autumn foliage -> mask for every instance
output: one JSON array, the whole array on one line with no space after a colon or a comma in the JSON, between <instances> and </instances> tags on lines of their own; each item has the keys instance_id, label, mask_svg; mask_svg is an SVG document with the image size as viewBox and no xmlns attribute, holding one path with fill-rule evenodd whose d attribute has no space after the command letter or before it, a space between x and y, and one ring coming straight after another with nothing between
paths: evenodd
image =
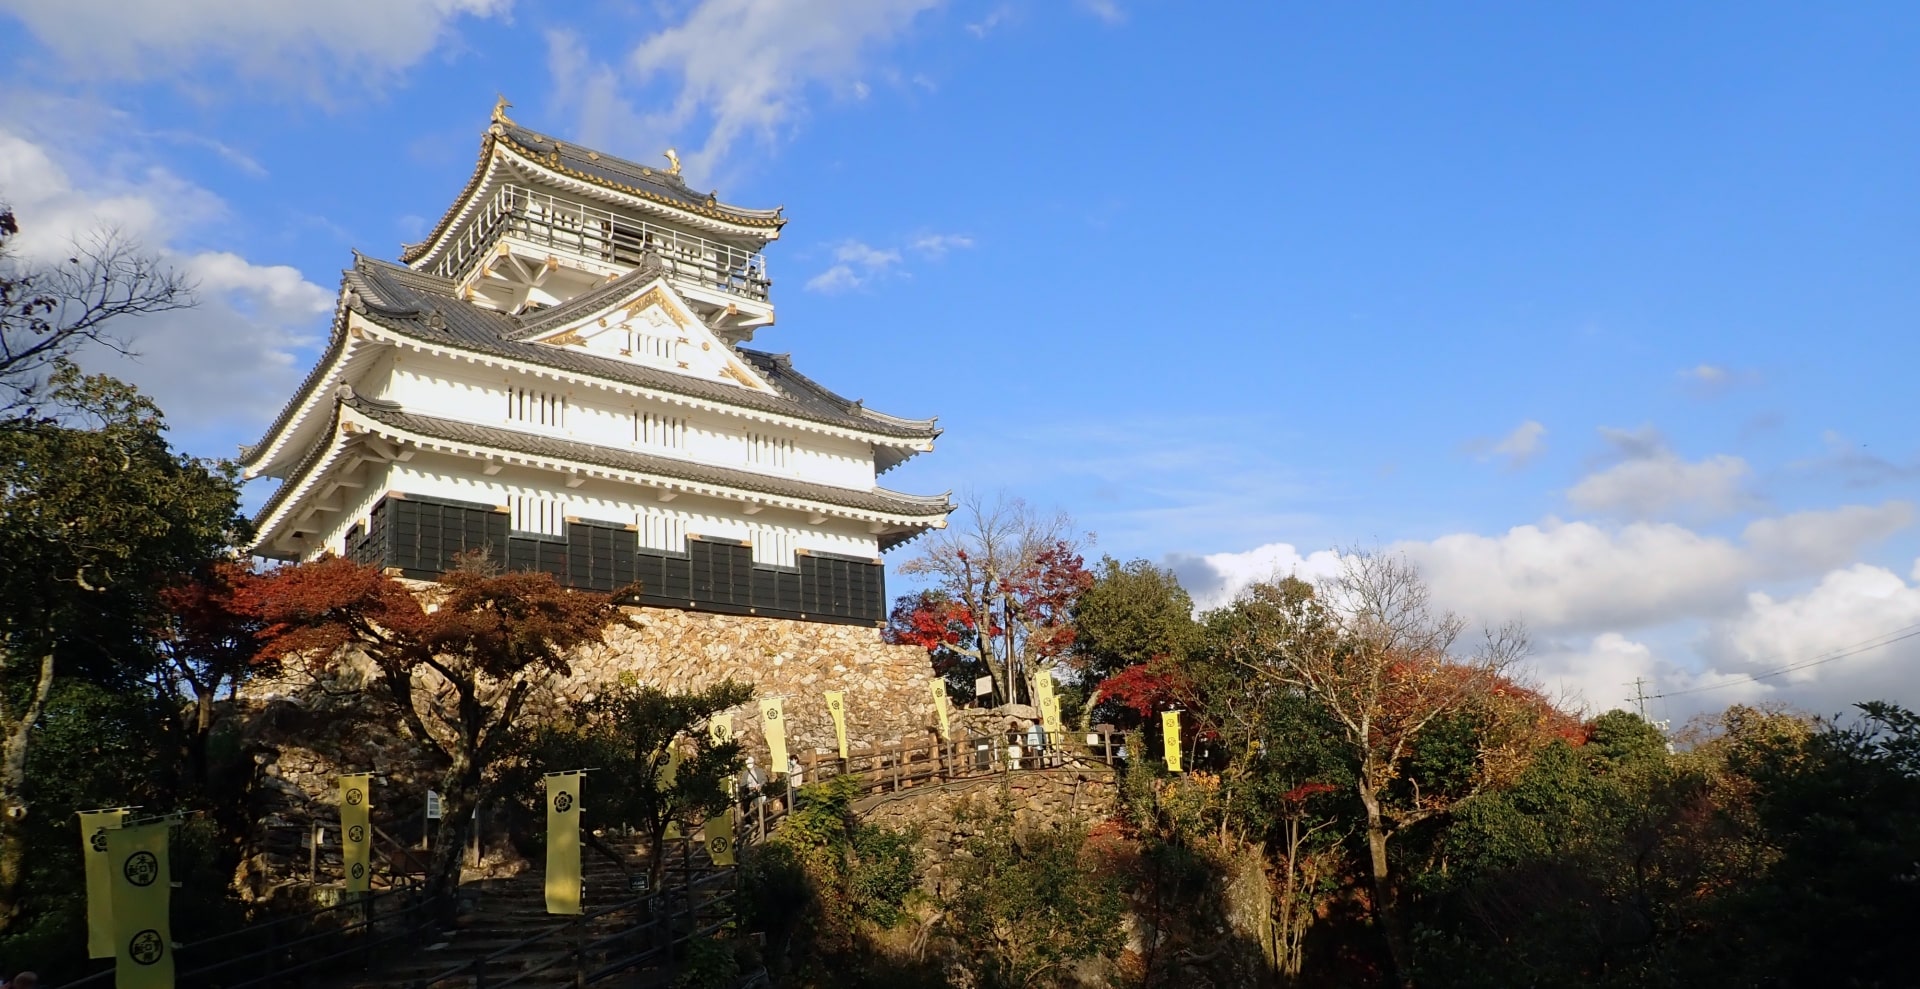
<instances>
[{"instance_id":1,"label":"autumn foliage","mask_svg":"<svg viewBox=\"0 0 1920 989\"><path fill-rule=\"evenodd\" d=\"M607 596L564 589L546 572L491 572L482 560L468 560L429 589L413 589L375 568L333 557L277 570L243 586L241 607L261 622L259 661L301 664L319 674L338 667L354 652L366 658L383 690L383 697L409 734L445 761L441 785L446 811L435 847L434 878L443 888L453 882L474 806L488 794L490 766L501 756L530 693L550 677L570 673L567 657L577 648L602 641L605 631L625 618Z\"/></svg>"}]
</instances>

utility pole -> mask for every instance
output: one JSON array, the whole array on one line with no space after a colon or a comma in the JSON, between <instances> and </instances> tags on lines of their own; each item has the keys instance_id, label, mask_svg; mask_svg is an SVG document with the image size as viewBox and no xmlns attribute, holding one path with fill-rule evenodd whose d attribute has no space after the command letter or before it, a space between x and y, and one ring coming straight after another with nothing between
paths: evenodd
<instances>
[{"instance_id":1,"label":"utility pole","mask_svg":"<svg viewBox=\"0 0 1920 989\"><path fill-rule=\"evenodd\" d=\"M1643 721L1647 719L1645 703L1647 698L1644 689L1646 682L1645 677L1638 677L1630 684L1635 690L1634 699L1638 715Z\"/></svg>"}]
</instances>

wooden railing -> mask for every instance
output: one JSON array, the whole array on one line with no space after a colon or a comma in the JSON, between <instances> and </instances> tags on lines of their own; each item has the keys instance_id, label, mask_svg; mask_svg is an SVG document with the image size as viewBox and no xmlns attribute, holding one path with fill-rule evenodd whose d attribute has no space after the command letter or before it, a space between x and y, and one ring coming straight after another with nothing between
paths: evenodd
<instances>
[{"instance_id":1,"label":"wooden railing","mask_svg":"<svg viewBox=\"0 0 1920 989\"><path fill-rule=\"evenodd\" d=\"M763 254L514 185L506 185L468 223L433 268L435 274L458 280L492 251L501 237L511 235L543 248L557 248L603 263L636 265L650 253L682 278L729 294L765 302L770 285Z\"/></svg>"}]
</instances>

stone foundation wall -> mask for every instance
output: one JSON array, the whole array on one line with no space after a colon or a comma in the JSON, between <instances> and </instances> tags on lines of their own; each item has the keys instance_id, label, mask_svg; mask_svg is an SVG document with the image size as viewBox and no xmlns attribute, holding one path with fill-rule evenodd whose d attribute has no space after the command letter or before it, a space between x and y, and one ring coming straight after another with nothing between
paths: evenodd
<instances>
[{"instance_id":1,"label":"stone foundation wall","mask_svg":"<svg viewBox=\"0 0 1920 989\"><path fill-rule=\"evenodd\" d=\"M638 683L670 689L700 688L729 678L754 684L756 700L733 711L733 727L748 752L764 767L768 753L758 716L760 698L782 697L788 749L793 754L837 752L836 737L823 692L844 690L850 748L860 750L901 739L921 740L938 725L931 693L933 674L924 648L884 643L877 628L649 608L630 608L631 625L609 631L604 645L586 650L573 660L574 676L553 685L555 693L577 701L630 674Z\"/></svg>"},{"instance_id":2,"label":"stone foundation wall","mask_svg":"<svg viewBox=\"0 0 1920 989\"><path fill-rule=\"evenodd\" d=\"M913 788L867 800L856 806L863 820L894 828L919 828L925 889L938 893L948 862L961 851L967 839L980 831L978 823L958 819L957 811L970 802L976 811L984 811L999 799L1000 787L1006 786L1018 828L1039 828L1076 821L1088 825L1114 817L1118 810L1116 779L1110 768L1088 765L974 778L959 783Z\"/></svg>"},{"instance_id":3,"label":"stone foundation wall","mask_svg":"<svg viewBox=\"0 0 1920 989\"><path fill-rule=\"evenodd\" d=\"M629 608L630 625L610 630L603 645L582 650L572 661L573 675L551 682L528 706L528 717L539 717L625 680L670 690L702 687L729 678L755 685L756 699L733 712L733 725L746 750L764 768L768 758L759 716L759 698L783 697L790 753L837 751L833 726L825 705L825 690L845 691L850 746L857 751L901 739L922 740L938 722L932 706L931 665L923 648L885 644L877 628L650 608ZM384 808L417 807L436 773L390 713L363 690L367 676L350 665L322 683L294 676L251 683L242 695L247 740L261 766L270 800L260 813L332 816L334 798L329 781L339 772L372 770L389 778Z\"/></svg>"}]
</instances>

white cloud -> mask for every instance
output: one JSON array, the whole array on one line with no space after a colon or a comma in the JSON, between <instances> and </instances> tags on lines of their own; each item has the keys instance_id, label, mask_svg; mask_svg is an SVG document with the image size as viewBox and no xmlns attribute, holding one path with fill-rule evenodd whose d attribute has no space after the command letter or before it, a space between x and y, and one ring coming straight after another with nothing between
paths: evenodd
<instances>
[{"instance_id":1,"label":"white cloud","mask_svg":"<svg viewBox=\"0 0 1920 989\"><path fill-rule=\"evenodd\" d=\"M1742 688L1757 695L1791 697L1796 704L1819 713L1834 714L1859 701L1888 698L1911 705L1920 699L1920 637L1855 651L1847 647L1892 638L1888 633L1909 631L1920 622L1920 587L1881 567L1859 564L1827 573L1816 586L1800 594L1779 598L1758 591L1749 595L1743 613L1713 625L1700 651L1721 671L1729 675L1752 676L1799 667ZM1915 580L1920 582L1920 566L1916 566Z\"/></svg>"},{"instance_id":2,"label":"white cloud","mask_svg":"<svg viewBox=\"0 0 1920 989\"><path fill-rule=\"evenodd\" d=\"M25 260L61 258L73 240L109 230L134 240L186 275L196 285L197 307L129 320L112 328L130 343L134 356L98 352L85 356L86 366L131 380L153 396L176 424L231 436L258 427L296 386L300 374L293 351L307 342L332 308L334 293L310 282L292 267L255 264L231 252L179 250L175 237L221 218L225 207L218 197L158 167L131 175L75 175L50 148L0 126L0 189L5 189L23 229L15 245Z\"/></svg>"},{"instance_id":3,"label":"white cloud","mask_svg":"<svg viewBox=\"0 0 1920 989\"><path fill-rule=\"evenodd\" d=\"M1538 421L1529 419L1524 421L1507 434L1496 440L1478 438L1465 444L1466 450L1483 462L1498 458L1504 459L1509 468L1520 468L1535 458L1545 450L1544 438L1547 433L1546 427Z\"/></svg>"},{"instance_id":4,"label":"white cloud","mask_svg":"<svg viewBox=\"0 0 1920 989\"><path fill-rule=\"evenodd\" d=\"M1385 548L1418 564L1432 586L1436 603L1485 625L1517 618L1544 635L1563 636L1652 627L1680 620L1729 616L1739 610L1749 590L1759 582L1806 579L1848 561L1913 523L1914 506L1896 501L1876 506L1849 506L1758 520L1747 526L1739 542L1703 533L1672 523L1637 522L1621 526L1551 519L1492 535L1458 532L1428 541L1401 541ZM1166 558L1198 602L1210 608L1228 601L1251 583L1300 568L1302 577L1329 574L1339 557L1328 550L1302 556L1290 543L1271 543L1243 553L1175 554Z\"/></svg>"},{"instance_id":5,"label":"white cloud","mask_svg":"<svg viewBox=\"0 0 1920 989\"><path fill-rule=\"evenodd\" d=\"M969 34L978 39L986 37L1001 25L1011 20L1015 15L1014 9L1009 4L1002 4L990 10L980 21L967 23L965 28Z\"/></svg>"},{"instance_id":6,"label":"white cloud","mask_svg":"<svg viewBox=\"0 0 1920 989\"><path fill-rule=\"evenodd\" d=\"M1113 0L1080 0L1079 5L1085 10L1109 25L1118 25L1126 20L1126 12Z\"/></svg>"},{"instance_id":7,"label":"white cloud","mask_svg":"<svg viewBox=\"0 0 1920 989\"><path fill-rule=\"evenodd\" d=\"M69 66L91 78L163 78L216 61L228 63L245 76L285 78L324 73L335 78L381 77L407 68L440 44L460 17L490 17L506 14L512 0L331 0L325 3L227 0L0 0L0 10L12 15Z\"/></svg>"},{"instance_id":8,"label":"white cloud","mask_svg":"<svg viewBox=\"0 0 1920 989\"><path fill-rule=\"evenodd\" d=\"M858 97L867 83L861 78L875 52L905 35L919 15L938 4L933 0L700 0L677 22L636 42L615 68L593 60L576 35L549 34L549 66L558 102L581 113L584 140L652 141L664 145L680 137L701 142L685 159L689 174L711 176L744 141L775 145L804 115L811 92L818 87ZM635 100L661 107L645 114L634 109Z\"/></svg>"},{"instance_id":9,"label":"white cloud","mask_svg":"<svg viewBox=\"0 0 1920 989\"><path fill-rule=\"evenodd\" d=\"M1333 550L1321 550L1303 554L1291 543L1269 543L1244 552L1206 554L1170 554L1164 562L1178 577L1200 611L1224 606L1251 584L1294 576L1312 582L1339 572L1341 556Z\"/></svg>"},{"instance_id":10,"label":"white cloud","mask_svg":"<svg viewBox=\"0 0 1920 989\"><path fill-rule=\"evenodd\" d=\"M911 250L935 260L942 258L951 250L972 248L974 241L970 236L955 234L926 234L914 238L908 245Z\"/></svg>"},{"instance_id":11,"label":"white cloud","mask_svg":"<svg viewBox=\"0 0 1920 989\"><path fill-rule=\"evenodd\" d=\"M1755 384L1761 380L1760 373L1750 370L1738 370L1715 364L1702 363L1677 373L1679 378L1689 391L1702 398L1716 397L1737 386Z\"/></svg>"},{"instance_id":12,"label":"white cloud","mask_svg":"<svg viewBox=\"0 0 1920 989\"><path fill-rule=\"evenodd\" d=\"M876 247L857 240L844 241L834 247L832 265L809 279L805 284L807 290L830 294L858 288L897 272L906 250L931 261L939 261L951 250L972 247L972 239L964 235L938 234L923 234L912 239L903 247Z\"/></svg>"},{"instance_id":13,"label":"white cloud","mask_svg":"<svg viewBox=\"0 0 1920 989\"><path fill-rule=\"evenodd\" d=\"M1635 431L1602 428L1601 434L1624 460L1579 480L1566 494L1570 503L1581 510L1609 516L1638 519L1667 517L1675 514L1699 518L1719 518L1750 507L1753 500L1746 488L1752 472L1744 459L1729 455L1716 455L1697 462L1685 461L1668 448L1659 434L1647 426Z\"/></svg>"},{"instance_id":14,"label":"white cloud","mask_svg":"<svg viewBox=\"0 0 1920 989\"><path fill-rule=\"evenodd\" d=\"M1743 538L1762 572L1772 574L1803 575L1851 562L1862 548L1875 545L1914 522L1914 505L1904 501L1888 501L1876 506L1856 505L1824 510L1804 511L1783 516L1756 520L1745 527Z\"/></svg>"},{"instance_id":15,"label":"white cloud","mask_svg":"<svg viewBox=\"0 0 1920 989\"><path fill-rule=\"evenodd\" d=\"M1540 524L1517 526L1497 536L1464 533L1444 536L1429 542L1405 542L1392 546L1420 565L1432 584L1438 603L1488 624L1516 618L1539 630L1568 631L1642 626L1702 612L1723 611L1737 606L1740 595L1757 570L1751 555L1731 542L1668 523L1634 523L1620 528L1550 519Z\"/></svg>"}]
</instances>

